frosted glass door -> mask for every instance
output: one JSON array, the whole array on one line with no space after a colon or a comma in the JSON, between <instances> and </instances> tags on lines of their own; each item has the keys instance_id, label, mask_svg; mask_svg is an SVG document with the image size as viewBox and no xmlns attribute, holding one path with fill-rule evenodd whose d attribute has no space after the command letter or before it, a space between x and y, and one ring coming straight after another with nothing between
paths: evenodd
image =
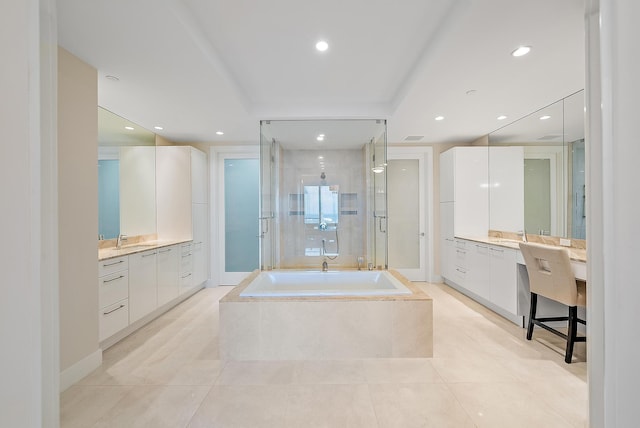
<instances>
[{"instance_id":1,"label":"frosted glass door","mask_svg":"<svg viewBox=\"0 0 640 428\"><path fill-rule=\"evenodd\" d=\"M420 154L403 154L394 155L390 154L387 169L387 196L389 217L388 234L388 249L389 267L397 270L410 280L419 281L426 281L426 259L425 255L426 239L425 233L426 227L424 209L425 204L422 168L424 157Z\"/></svg>"},{"instance_id":2,"label":"frosted glass door","mask_svg":"<svg viewBox=\"0 0 640 428\"><path fill-rule=\"evenodd\" d=\"M248 274L259 267L259 174L260 170L259 159L255 158L236 159L226 158L223 161L224 169L224 274L220 276L222 284L236 284Z\"/></svg>"}]
</instances>

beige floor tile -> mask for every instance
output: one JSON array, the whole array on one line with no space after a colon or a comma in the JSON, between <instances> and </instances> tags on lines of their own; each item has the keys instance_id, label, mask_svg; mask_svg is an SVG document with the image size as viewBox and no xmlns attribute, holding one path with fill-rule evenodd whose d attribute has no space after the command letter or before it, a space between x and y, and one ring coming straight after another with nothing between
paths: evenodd
<instances>
[{"instance_id":1,"label":"beige floor tile","mask_svg":"<svg viewBox=\"0 0 640 428\"><path fill-rule=\"evenodd\" d=\"M83 428L93 426L100 418L111 410L121 400L131 391L132 386L88 386L74 385L61 394L60 400L61 404L60 419L60 424L61 428Z\"/></svg>"},{"instance_id":2,"label":"beige floor tile","mask_svg":"<svg viewBox=\"0 0 640 428\"><path fill-rule=\"evenodd\" d=\"M159 428L163 427L172 428L186 426L200 405L210 388L206 386L138 386L132 388L130 392L98 420L94 427L148 427Z\"/></svg>"},{"instance_id":3,"label":"beige floor tile","mask_svg":"<svg viewBox=\"0 0 640 428\"><path fill-rule=\"evenodd\" d=\"M257 385L280 384L291 384L297 367L301 363L292 361L227 361L216 382L216 385Z\"/></svg>"},{"instance_id":4,"label":"beige floor tile","mask_svg":"<svg viewBox=\"0 0 640 428\"><path fill-rule=\"evenodd\" d=\"M472 382L513 382L517 380L516 376L512 372L504 369L500 362L490 358L461 359L435 358L432 361L433 366L437 372L443 379L447 383Z\"/></svg>"},{"instance_id":5,"label":"beige floor tile","mask_svg":"<svg viewBox=\"0 0 640 428\"><path fill-rule=\"evenodd\" d=\"M425 383L444 382L431 363L431 359L423 358L399 358L397 359L370 359L363 362L367 382L372 384L383 383Z\"/></svg>"},{"instance_id":6,"label":"beige floor tile","mask_svg":"<svg viewBox=\"0 0 640 428\"><path fill-rule=\"evenodd\" d=\"M497 428L537 428L542 427L549 428L572 427L571 423L542 400L542 398L531 392L530 388L527 384L518 382L492 383L458 383L449 385L456 397L472 418L478 427Z\"/></svg>"},{"instance_id":7,"label":"beige floor tile","mask_svg":"<svg viewBox=\"0 0 640 428\"><path fill-rule=\"evenodd\" d=\"M283 426L289 428L319 428L323 427L330 428L348 427L353 428L369 428L378 426L368 387L365 383L359 385L301 385L291 387L289 399L290 404L287 411L286 422Z\"/></svg>"},{"instance_id":8,"label":"beige floor tile","mask_svg":"<svg viewBox=\"0 0 640 428\"><path fill-rule=\"evenodd\" d=\"M455 428L474 427L473 421L456 399L446 385L436 383L428 384L389 384L369 385L374 408L380 428L423 428L427 427L440 428Z\"/></svg>"},{"instance_id":9,"label":"beige floor tile","mask_svg":"<svg viewBox=\"0 0 640 428\"><path fill-rule=\"evenodd\" d=\"M283 385L234 385L230 386L213 386L188 425L191 428L281 428L286 426L286 414L290 399L289 386Z\"/></svg>"},{"instance_id":10,"label":"beige floor tile","mask_svg":"<svg viewBox=\"0 0 640 428\"><path fill-rule=\"evenodd\" d=\"M302 361L297 365L294 373L293 382L297 384L361 384L366 382L365 369L363 360L311 360L307 361Z\"/></svg>"}]
</instances>

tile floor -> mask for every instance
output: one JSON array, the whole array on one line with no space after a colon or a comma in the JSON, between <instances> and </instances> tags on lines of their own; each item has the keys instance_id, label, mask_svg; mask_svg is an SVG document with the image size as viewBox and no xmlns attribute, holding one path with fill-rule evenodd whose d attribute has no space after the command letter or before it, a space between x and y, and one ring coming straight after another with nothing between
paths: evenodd
<instances>
[{"instance_id":1,"label":"tile floor","mask_svg":"<svg viewBox=\"0 0 640 428\"><path fill-rule=\"evenodd\" d=\"M232 288L222 287L204 290L104 352L103 366L63 393L61 397L61 427L279 427L366 427L439 427L586 427L588 408L586 377L585 344L576 344L577 362L566 366L561 355L539 342L524 340L525 331L442 284L419 284L434 300L434 358L319 361L223 362L218 359L218 300ZM560 344L553 335L536 329L535 336Z\"/></svg>"}]
</instances>

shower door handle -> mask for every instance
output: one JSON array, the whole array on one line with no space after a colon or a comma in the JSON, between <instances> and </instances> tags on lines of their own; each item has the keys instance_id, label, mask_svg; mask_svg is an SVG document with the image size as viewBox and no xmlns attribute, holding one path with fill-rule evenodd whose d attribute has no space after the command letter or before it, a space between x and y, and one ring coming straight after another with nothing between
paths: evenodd
<instances>
[{"instance_id":1,"label":"shower door handle","mask_svg":"<svg viewBox=\"0 0 640 428\"><path fill-rule=\"evenodd\" d=\"M386 216L378 216L379 220L379 231L382 233L386 233ZM385 221L385 230L382 229L382 222L383 218Z\"/></svg>"}]
</instances>

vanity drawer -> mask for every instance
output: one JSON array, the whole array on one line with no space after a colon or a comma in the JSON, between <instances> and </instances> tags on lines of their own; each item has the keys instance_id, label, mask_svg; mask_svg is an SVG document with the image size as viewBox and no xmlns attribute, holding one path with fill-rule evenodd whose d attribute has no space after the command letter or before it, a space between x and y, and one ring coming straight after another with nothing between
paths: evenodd
<instances>
[{"instance_id":1,"label":"vanity drawer","mask_svg":"<svg viewBox=\"0 0 640 428\"><path fill-rule=\"evenodd\" d=\"M129 310L128 299L126 299L106 307L100 310L99 315L99 340L102 341L128 326L129 322Z\"/></svg>"},{"instance_id":2,"label":"vanity drawer","mask_svg":"<svg viewBox=\"0 0 640 428\"><path fill-rule=\"evenodd\" d=\"M193 275L191 271L187 272L181 273L180 278L180 291L182 292L187 291L187 290L192 288L193 282Z\"/></svg>"},{"instance_id":3,"label":"vanity drawer","mask_svg":"<svg viewBox=\"0 0 640 428\"><path fill-rule=\"evenodd\" d=\"M99 277L123 270L128 270L128 256L123 256L121 257L115 258L99 261L98 265L99 271Z\"/></svg>"},{"instance_id":4,"label":"vanity drawer","mask_svg":"<svg viewBox=\"0 0 640 428\"><path fill-rule=\"evenodd\" d=\"M99 293L99 307L102 308L115 304L115 303L128 298L128 270L118 272L101 277L98 279Z\"/></svg>"}]
</instances>

